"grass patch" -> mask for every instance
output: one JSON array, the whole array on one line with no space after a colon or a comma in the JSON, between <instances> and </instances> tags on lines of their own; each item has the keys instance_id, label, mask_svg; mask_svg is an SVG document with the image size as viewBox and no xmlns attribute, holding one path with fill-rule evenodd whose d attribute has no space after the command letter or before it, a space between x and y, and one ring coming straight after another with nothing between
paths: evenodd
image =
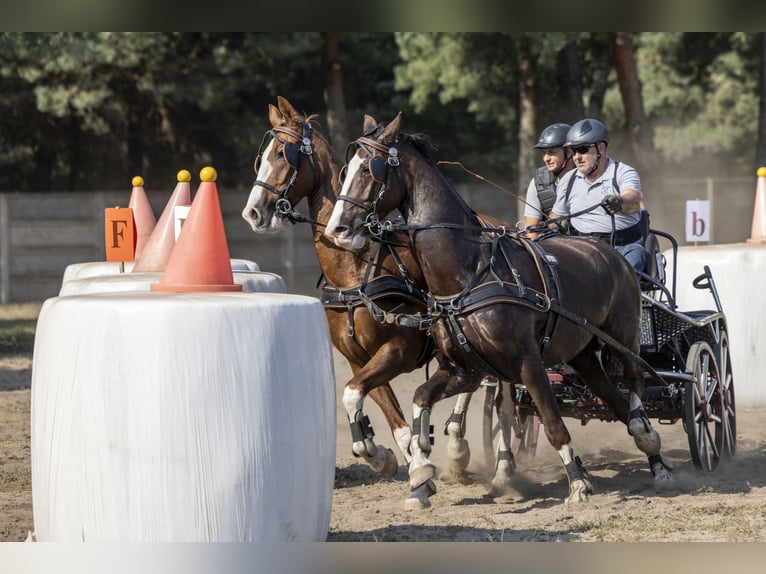
<instances>
[{"instance_id":1,"label":"grass patch","mask_svg":"<svg viewBox=\"0 0 766 574\"><path fill-rule=\"evenodd\" d=\"M34 340L37 319L0 319L0 354L9 354L33 352Z\"/></svg>"}]
</instances>

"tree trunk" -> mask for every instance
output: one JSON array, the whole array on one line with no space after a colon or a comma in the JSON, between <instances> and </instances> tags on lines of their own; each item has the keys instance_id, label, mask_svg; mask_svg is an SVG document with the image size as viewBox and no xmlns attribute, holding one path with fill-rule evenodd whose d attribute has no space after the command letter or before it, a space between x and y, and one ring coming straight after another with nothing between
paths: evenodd
<instances>
[{"instance_id":1,"label":"tree trunk","mask_svg":"<svg viewBox=\"0 0 766 574\"><path fill-rule=\"evenodd\" d=\"M537 142L535 85L536 81L536 61L529 51L527 43L524 39L520 39L515 42L520 79L519 84L519 151L517 192L521 199L525 198L526 190L530 180L534 175L537 158L533 145ZM517 204L517 220L522 218L524 204L519 200Z\"/></svg>"},{"instance_id":2,"label":"tree trunk","mask_svg":"<svg viewBox=\"0 0 766 574\"><path fill-rule=\"evenodd\" d=\"M756 157L756 168L766 166L766 33L760 33L762 45L761 50L760 75L760 99L758 129L758 139Z\"/></svg>"},{"instance_id":3,"label":"tree trunk","mask_svg":"<svg viewBox=\"0 0 766 574\"><path fill-rule=\"evenodd\" d=\"M651 127L645 115L640 84L631 41L629 33L622 32L610 33L612 43L614 64L624 107L626 122L635 159L635 166L641 175L642 181L652 187L654 176L657 172L658 163L653 143Z\"/></svg>"},{"instance_id":4,"label":"tree trunk","mask_svg":"<svg viewBox=\"0 0 766 574\"><path fill-rule=\"evenodd\" d=\"M604 34L598 33L592 33L590 44L591 42L592 59L591 63L592 73L590 80L590 95L585 116L592 118L601 119L604 97L607 87L607 79L611 63L609 53L609 45Z\"/></svg>"},{"instance_id":5,"label":"tree trunk","mask_svg":"<svg viewBox=\"0 0 766 574\"><path fill-rule=\"evenodd\" d=\"M323 63L325 71L324 98L327 111L327 119L328 137L331 144L338 153L342 154L349 139L346 114L346 109L343 90L343 83L341 65L338 57L339 49L338 32L325 32L325 47Z\"/></svg>"},{"instance_id":6,"label":"tree trunk","mask_svg":"<svg viewBox=\"0 0 766 574\"><path fill-rule=\"evenodd\" d=\"M559 85L561 97L561 108L563 113L558 121L573 124L584 117L583 94L581 74L577 45L576 41L570 41L558 54Z\"/></svg>"},{"instance_id":7,"label":"tree trunk","mask_svg":"<svg viewBox=\"0 0 766 574\"><path fill-rule=\"evenodd\" d=\"M75 114L70 112L69 123L69 171L67 191L72 192L76 191L80 177L81 157L81 134L79 122Z\"/></svg>"}]
</instances>

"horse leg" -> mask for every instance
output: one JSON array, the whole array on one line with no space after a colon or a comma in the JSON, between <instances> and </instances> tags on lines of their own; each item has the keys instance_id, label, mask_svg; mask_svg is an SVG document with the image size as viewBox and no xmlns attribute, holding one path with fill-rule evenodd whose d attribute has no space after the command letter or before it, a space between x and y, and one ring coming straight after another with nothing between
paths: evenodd
<instances>
[{"instance_id":1,"label":"horse leg","mask_svg":"<svg viewBox=\"0 0 766 574\"><path fill-rule=\"evenodd\" d=\"M516 463L512 451L511 443L512 439L511 434L515 412L511 381L500 381L500 387L499 400L496 405L500 434L496 455L495 473L490 486L490 496L499 496L509 491L511 487L511 480L516 468Z\"/></svg>"},{"instance_id":2,"label":"horse leg","mask_svg":"<svg viewBox=\"0 0 766 574\"><path fill-rule=\"evenodd\" d=\"M607 403L616 416L625 424L637 447L647 455L652 473L655 478L655 484L662 486L668 481L672 480L672 465L660 454L661 440L644 411L640 397L643 391L640 374L632 360L616 355L623 365L624 380L628 383L630 392L628 400L618 391L616 386L609 378L604 370L603 363L593 351L586 350L569 363L594 392L598 396ZM605 349L602 353L602 360L605 356L605 352L611 352Z\"/></svg>"},{"instance_id":3,"label":"horse leg","mask_svg":"<svg viewBox=\"0 0 766 574\"><path fill-rule=\"evenodd\" d=\"M403 411L398 400L389 383L386 383L371 390L369 395L381 410L391 430L392 436L397 444L406 464L408 464L411 458L409 452L409 445L411 437L411 429L405 418Z\"/></svg>"},{"instance_id":4,"label":"horse leg","mask_svg":"<svg viewBox=\"0 0 766 574\"><path fill-rule=\"evenodd\" d=\"M405 455L405 460L409 458L408 450L411 433L398 402L389 385L390 373L398 364L396 354L382 348L362 368L356 368L352 365L354 376L346 383L342 401L347 412L352 438L352 452L355 456L362 457L376 471L387 477L394 477L398 471L398 461L393 451L375 443L373 439L374 431L367 416L363 411L363 403L365 395L370 394L383 411L391 427L395 439Z\"/></svg>"},{"instance_id":5,"label":"horse leg","mask_svg":"<svg viewBox=\"0 0 766 574\"><path fill-rule=\"evenodd\" d=\"M546 436L553 447L558 453L564 466L569 481L569 494L564 503L587 502L589 496L592 492L592 485L579 457L574 454L571 437L561 416L543 364L539 356L529 355L522 360L521 379L531 396L537 408L541 418Z\"/></svg>"},{"instance_id":6,"label":"horse leg","mask_svg":"<svg viewBox=\"0 0 766 574\"><path fill-rule=\"evenodd\" d=\"M413 401L413 413L412 436L410 444L410 452L412 457L409 467L409 482L411 491L405 502L405 510L418 510L430 507L429 497L436 493L436 487L433 481L436 473L436 468L429 458L432 447L432 436L433 428L430 422L431 407L436 401L458 393L464 389L455 388L449 395L445 392L451 379L456 375L448 363L442 362L439 367L424 384L417 388Z\"/></svg>"},{"instance_id":7,"label":"horse leg","mask_svg":"<svg viewBox=\"0 0 766 574\"><path fill-rule=\"evenodd\" d=\"M466 481L467 476L465 471L470 460L470 449L467 441L464 437L465 435L466 413L473 393L461 393L458 397L454 408L445 425L444 432L449 438L447 446L447 454L449 461L449 469L451 474L461 483Z\"/></svg>"},{"instance_id":8,"label":"horse leg","mask_svg":"<svg viewBox=\"0 0 766 574\"><path fill-rule=\"evenodd\" d=\"M628 433L632 436L637 447L647 455L649 466L653 476L655 489L660 490L671 488L674 484L672 464L661 454L661 438L652 425L643 407L642 397L644 386L641 372L633 360L620 354L616 354L618 360L622 363L624 376L629 388L629 396L626 414L619 417L627 424Z\"/></svg>"}]
</instances>

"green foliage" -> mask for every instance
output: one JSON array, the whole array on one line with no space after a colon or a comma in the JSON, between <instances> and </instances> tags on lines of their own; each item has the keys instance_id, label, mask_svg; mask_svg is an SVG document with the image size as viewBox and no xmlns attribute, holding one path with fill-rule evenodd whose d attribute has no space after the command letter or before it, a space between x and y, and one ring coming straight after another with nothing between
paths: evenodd
<instances>
[{"instance_id":1,"label":"green foliage","mask_svg":"<svg viewBox=\"0 0 766 574\"><path fill-rule=\"evenodd\" d=\"M739 33L695 34L687 33L647 33L641 35L637 56L645 109L653 123L656 149L670 162L683 162L700 154L707 157L713 152L718 158L728 156L732 162L743 170L749 168L757 136L759 99L758 88L760 62L755 35Z\"/></svg>"},{"instance_id":2,"label":"green foliage","mask_svg":"<svg viewBox=\"0 0 766 574\"><path fill-rule=\"evenodd\" d=\"M0 33L0 189L22 191L128 189L131 176L142 175L150 188L171 188L179 168L195 171L208 164L216 166L223 186L246 187L252 178L252 163L268 123L266 107L282 94L305 114L318 114L322 126L325 107L324 35L320 33L128 33ZM384 121L403 111L405 131L427 133L437 147L436 158L460 162L485 176L514 182L520 149L534 142L519 140L519 55L524 55L534 64L536 129L554 122L580 119L565 116L560 53L568 43L576 41L582 100L589 112L605 119L618 143L626 134L623 105L612 67L607 33L515 33L340 33L340 57L349 130L358 134L365 113ZM728 169L748 174L757 132L762 34L735 33L664 33L633 34L645 109L654 130L655 146L667 164L682 166L713 153L727 162ZM449 176L464 177L451 168Z\"/></svg>"}]
</instances>

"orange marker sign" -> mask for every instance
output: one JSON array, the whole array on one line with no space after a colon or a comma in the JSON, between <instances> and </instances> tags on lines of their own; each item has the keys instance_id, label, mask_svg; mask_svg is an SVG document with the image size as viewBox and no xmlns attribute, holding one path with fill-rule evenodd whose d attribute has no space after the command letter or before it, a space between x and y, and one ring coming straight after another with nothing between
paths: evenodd
<instances>
[{"instance_id":1,"label":"orange marker sign","mask_svg":"<svg viewBox=\"0 0 766 574\"><path fill-rule=\"evenodd\" d=\"M134 259L137 240L137 235L134 220L132 208L105 208L105 238L106 260L118 262L133 261Z\"/></svg>"}]
</instances>

